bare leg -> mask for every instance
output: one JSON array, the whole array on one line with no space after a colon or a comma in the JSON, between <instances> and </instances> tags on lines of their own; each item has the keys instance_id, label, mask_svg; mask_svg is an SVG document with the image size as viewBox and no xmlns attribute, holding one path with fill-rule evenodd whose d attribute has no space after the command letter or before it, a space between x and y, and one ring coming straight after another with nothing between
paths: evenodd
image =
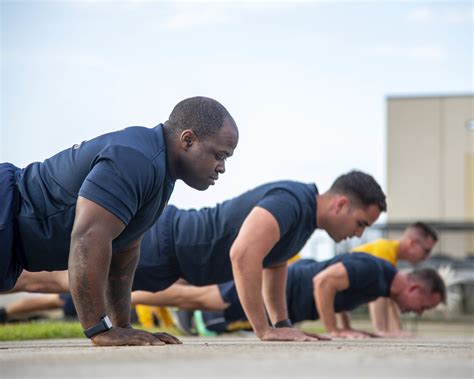
<instances>
[{"instance_id":1,"label":"bare leg","mask_svg":"<svg viewBox=\"0 0 474 379\"><path fill-rule=\"evenodd\" d=\"M230 304L223 301L217 285L213 285L200 287L176 283L163 291L156 292L136 291L132 292L132 304L139 304L161 306L175 306L184 309L222 310L225 310Z\"/></svg>"},{"instance_id":2,"label":"bare leg","mask_svg":"<svg viewBox=\"0 0 474 379\"><path fill-rule=\"evenodd\" d=\"M21 274L14 288L6 293L23 292L58 293L69 292L68 277L67 271L59 271L49 272L45 271L39 272L31 272L24 270Z\"/></svg>"},{"instance_id":3,"label":"bare leg","mask_svg":"<svg viewBox=\"0 0 474 379\"><path fill-rule=\"evenodd\" d=\"M47 294L36 297L15 301L6 305L5 310L8 318L16 317L24 314L39 311L58 309L63 308L64 302L58 294Z\"/></svg>"}]
</instances>

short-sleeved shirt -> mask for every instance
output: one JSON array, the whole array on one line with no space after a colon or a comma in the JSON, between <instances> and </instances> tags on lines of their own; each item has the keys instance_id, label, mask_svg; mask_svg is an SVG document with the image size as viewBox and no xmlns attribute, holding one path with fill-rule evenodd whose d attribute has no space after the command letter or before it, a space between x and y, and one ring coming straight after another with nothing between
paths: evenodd
<instances>
[{"instance_id":1,"label":"short-sleeved shirt","mask_svg":"<svg viewBox=\"0 0 474 379\"><path fill-rule=\"evenodd\" d=\"M380 296L389 297L390 287L397 270L390 264L385 261L366 254L360 254L343 254L332 259L320 262L309 259L301 259L289 266L288 272L286 295L289 319L294 323L305 320L315 320L319 318L316 308L313 290L313 278L320 272L332 265L341 261L348 273L349 281L348 289L338 292L335 297L334 306L336 312L349 311ZM219 290L223 301L230 304L224 312L226 322L240 321L246 318L245 314L240 302L234 282L230 281L219 285Z\"/></svg>"},{"instance_id":2,"label":"short-sleeved shirt","mask_svg":"<svg viewBox=\"0 0 474 379\"><path fill-rule=\"evenodd\" d=\"M232 279L232 268L229 255L231 247L237 236L244 221L254 207L258 206L265 209L274 216L279 226L280 239L264 259L263 266L268 267L284 262L299 252L316 228L316 200L317 190L315 185L289 181L279 181L260 186L233 199L224 202L212 208L205 208L198 211L192 210L178 210L175 215L174 226L174 248L182 277L192 284L203 285L221 283Z\"/></svg>"},{"instance_id":3,"label":"short-sleeved shirt","mask_svg":"<svg viewBox=\"0 0 474 379\"><path fill-rule=\"evenodd\" d=\"M173 190L175 179L169 175L167 168L166 147L162 124L154 128L131 127L83 142L59 153L41 163L34 163L24 168L16 184L20 197L16 253L22 262L25 269L32 271L47 270L61 270L67 268L71 232L74 221L77 198L81 196L99 205L116 216L126 225L124 230L113 242L113 252L122 249L141 236L160 216Z\"/></svg>"},{"instance_id":4,"label":"short-sleeved shirt","mask_svg":"<svg viewBox=\"0 0 474 379\"><path fill-rule=\"evenodd\" d=\"M294 322L305 320L315 320L319 318L316 308L313 290L313 277L331 265L341 262L347 270L349 282L349 287L345 290L338 292L335 297L334 306L335 312L348 311L379 297L388 297L390 293L390 287L396 272L395 267L386 261L367 254L361 253L356 254L346 253L322 262L318 262L306 259L300 260L291 265L288 270L287 297L289 318Z\"/></svg>"},{"instance_id":5,"label":"short-sleeved shirt","mask_svg":"<svg viewBox=\"0 0 474 379\"><path fill-rule=\"evenodd\" d=\"M377 239L378 240L365 244L356 247L351 251L356 252L363 252L385 260L396 266L398 262L398 253L400 242L396 240Z\"/></svg>"},{"instance_id":6,"label":"short-sleeved shirt","mask_svg":"<svg viewBox=\"0 0 474 379\"><path fill-rule=\"evenodd\" d=\"M161 220L151 228L142 241L140 261L135 275L134 290L160 291L174 281L164 270L173 272L177 269L175 280L179 277L186 279L190 284L201 285L222 283L233 279L230 257L230 249L245 219L254 207L259 206L270 212L276 218L280 232L280 239L264 259L263 263L264 267L269 267L286 261L299 252L316 228L316 196L318 192L315 185L291 181L279 181L260 186L214 207L197 210L181 210L170 206L165 210L166 218L171 211L175 214L171 221L164 224ZM171 226L172 230L165 230Z\"/></svg>"}]
</instances>

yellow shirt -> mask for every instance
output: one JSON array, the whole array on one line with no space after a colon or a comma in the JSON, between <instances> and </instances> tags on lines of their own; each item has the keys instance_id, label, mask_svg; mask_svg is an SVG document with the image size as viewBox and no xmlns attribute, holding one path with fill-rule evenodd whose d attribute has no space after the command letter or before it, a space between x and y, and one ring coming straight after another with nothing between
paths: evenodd
<instances>
[{"instance_id":1,"label":"yellow shirt","mask_svg":"<svg viewBox=\"0 0 474 379\"><path fill-rule=\"evenodd\" d=\"M289 265L299 260L300 259L301 259L300 253L298 253L287 261L288 265Z\"/></svg>"},{"instance_id":2,"label":"yellow shirt","mask_svg":"<svg viewBox=\"0 0 474 379\"><path fill-rule=\"evenodd\" d=\"M380 239L373 242L362 245L356 247L351 251L356 252L363 252L385 260L392 264L392 265L396 266L398 261L398 251L400 243L395 240L390 240Z\"/></svg>"}]
</instances>

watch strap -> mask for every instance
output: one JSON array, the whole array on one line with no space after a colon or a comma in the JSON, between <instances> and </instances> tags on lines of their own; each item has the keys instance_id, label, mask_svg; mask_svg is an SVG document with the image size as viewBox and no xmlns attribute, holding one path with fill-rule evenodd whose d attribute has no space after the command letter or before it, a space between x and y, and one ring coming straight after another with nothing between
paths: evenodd
<instances>
[{"instance_id":1,"label":"watch strap","mask_svg":"<svg viewBox=\"0 0 474 379\"><path fill-rule=\"evenodd\" d=\"M292 327L292 323L291 323L290 319L285 319L280 321L279 321L274 324L274 328Z\"/></svg>"},{"instance_id":2,"label":"watch strap","mask_svg":"<svg viewBox=\"0 0 474 379\"><path fill-rule=\"evenodd\" d=\"M84 333L87 338L91 338L99 334L107 331L111 329L112 328L112 324L110 320L107 315L105 315L100 318L100 322L97 324L91 327L84 330Z\"/></svg>"}]
</instances>

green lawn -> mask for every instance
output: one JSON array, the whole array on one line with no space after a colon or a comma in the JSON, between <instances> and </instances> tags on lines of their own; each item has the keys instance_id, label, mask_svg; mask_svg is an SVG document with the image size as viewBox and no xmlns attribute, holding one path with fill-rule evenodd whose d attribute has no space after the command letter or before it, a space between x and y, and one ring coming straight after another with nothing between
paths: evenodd
<instances>
[{"instance_id":1,"label":"green lawn","mask_svg":"<svg viewBox=\"0 0 474 379\"><path fill-rule=\"evenodd\" d=\"M82 327L79 322L73 322L49 320L47 321L33 321L0 325L0 341L24 340L41 339L79 338L85 338ZM155 328L151 329L146 329L154 332L159 331L164 331L174 335L180 336L179 330L173 329L160 329ZM134 326L138 328L145 329L139 326Z\"/></svg>"}]
</instances>

